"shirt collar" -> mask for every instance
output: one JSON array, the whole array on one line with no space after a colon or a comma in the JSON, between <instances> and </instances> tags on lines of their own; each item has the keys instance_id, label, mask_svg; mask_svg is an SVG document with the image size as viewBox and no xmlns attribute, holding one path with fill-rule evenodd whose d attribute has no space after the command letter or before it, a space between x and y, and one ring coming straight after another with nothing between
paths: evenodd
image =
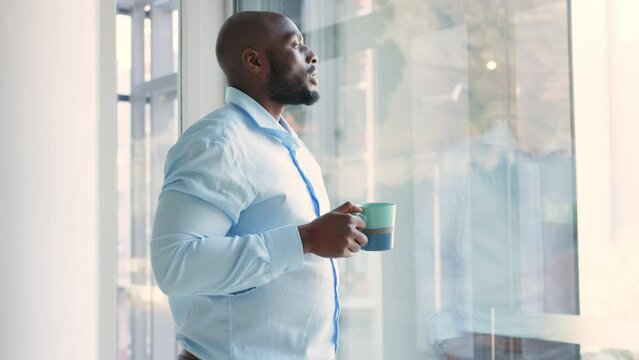
<instances>
[{"instance_id":1,"label":"shirt collar","mask_svg":"<svg viewBox=\"0 0 639 360\"><path fill-rule=\"evenodd\" d=\"M300 147L300 141L297 135L282 116L277 122L269 112L250 96L238 89L233 87L227 87L225 96L226 102L237 106L245 112L258 127L284 144L288 148L294 150Z\"/></svg>"}]
</instances>

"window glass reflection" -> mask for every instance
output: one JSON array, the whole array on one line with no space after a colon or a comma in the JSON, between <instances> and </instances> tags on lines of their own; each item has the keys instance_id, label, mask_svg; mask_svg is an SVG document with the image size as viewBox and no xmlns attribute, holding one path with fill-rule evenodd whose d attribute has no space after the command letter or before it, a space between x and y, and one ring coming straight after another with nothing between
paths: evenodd
<instances>
[{"instance_id":1,"label":"window glass reflection","mask_svg":"<svg viewBox=\"0 0 639 360\"><path fill-rule=\"evenodd\" d=\"M466 51L468 86L469 112L466 134L435 149L434 178L423 181L421 192L433 191L433 202L421 210L425 217L430 211L437 215L434 234L424 234L425 246L417 261L425 273L432 273L434 281L422 283L425 300L432 294L432 308L422 304L427 329L423 332L443 355L450 358L499 358L506 357L573 359L580 357L577 346L544 340L544 313L578 314L575 217L574 161L572 151L566 3L555 1L535 4L494 18L495 23L470 22L464 27L430 35L429 51L442 51L442 44L461 47L457 54L474 48L486 49L486 53ZM454 90L456 83L437 74L432 75ZM433 116L446 119L445 100ZM495 33L497 37L482 37L472 32ZM504 76L500 82L495 73ZM437 265L431 271L428 263Z\"/></svg>"},{"instance_id":2,"label":"window glass reflection","mask_svg":"<svg viewBox=\"0 0 639 360\"><path fill-rule=\"evenodd\" d=\"M631 220L626 220L624 230L590 244L580 244L578 236L571 71L570 1L564 0L490 0L474 2L452 0L290 1L261 2L236 0L238 10L271 10L285 13L299 25L309 46L319 55L321 101L312 107L288 106L286 116L320 162L332 204L352 201L394 201L399 205L396 232L397 247L391 253L361 255L340 262L342 309L339 359L639 359L633 351L598 347L596 337L578 337L580 325L594 333L604 324L628 335L637 323L599 323L582 315L637 320L632 308L636 285L632 264ZM628 42L636 40L629 12L621 13L621 1L612 1L609 33L620 41L617 65L635 57ZM632 176L625 161L616 166L630 195ZM615 201L619 213L629 213L634 201ZM628 149L633 135L615 135L627 145L615 149ZM631 94L632 80L616 96ZM628 106L618 106L617 113L629 115ZM579 259L578 249L588 249L588 254Z\"/></svg>"},{"instance_id":3,"label":"window glass reflection","mask_svg":"<svg viewBox=\"0 0 639 360\"><path fill-rule=\"evenodd\" d=\"M567 2L563 0L490 1L474 3L442 0L430 2L388 0L359 2L284 2L270 8L297 20L309 44L320 57L320 88L323 99L313 107L289 107L287 117L320 160L332 202L386 200L398 202L397 248L388 254L365 254L340 263L343 301L341 359L442 358L578 358L580 349L574 345L544 340L544 313L578 314L576 210L568 39ZM265 9L252 2L238 1L248 7Z\"/></svg>"}]
</instances>

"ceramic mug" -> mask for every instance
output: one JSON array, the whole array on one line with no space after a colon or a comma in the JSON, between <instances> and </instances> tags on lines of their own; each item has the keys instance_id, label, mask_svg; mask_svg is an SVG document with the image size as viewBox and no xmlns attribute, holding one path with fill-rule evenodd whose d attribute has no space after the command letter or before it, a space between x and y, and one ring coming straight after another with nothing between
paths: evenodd
<instances>
[{"instance_id":1,"label":"ceramic mug","mask_svg":"<svg viewBox=\"0 0 639 360\"><path fill-rule=\"evenodd\" d=\"M394 246L394 231L396 212L396 204L385 202L371 202L358 205L364 211L360 213L353 213L353 215L361 217L366 223L366 227L362 232L368 237L368 243L360 248L363 250L370 251L383 251L392 249Z\"/></svg>"}]
</instances>

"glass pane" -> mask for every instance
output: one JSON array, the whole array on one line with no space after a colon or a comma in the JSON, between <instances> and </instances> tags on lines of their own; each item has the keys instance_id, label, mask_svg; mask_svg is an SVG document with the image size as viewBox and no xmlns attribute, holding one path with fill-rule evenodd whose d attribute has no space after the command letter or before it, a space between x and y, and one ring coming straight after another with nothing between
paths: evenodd
<instances>
[{"instance_id":1,"label":"glass pane","mask_svg":"<svg viewBox=\"0 0 639 360\"><path fill-rule=\"evenodd\" d=\"M178 71L179 60L179 41L180 33L179 14L177 10L173 10L172 13L172 40L173 62L173 71L176 72Z\"/></svg>"},{"instance_id":2,"label":"glass pane","mask_svg":"<svg viewBox=\"0 0 639 360\"><path fill-rule=\"evenodd\" d=\"M131 256L131 150L131 107L129 102L118 102L117 107L117 281L118 289L117 308L117 352L118 360L130 359L131 350L131 334L129 330L131 313L131 298L127 290L131 285L130 273L131 269L131 264L129 260Z\"/></svg>"},{"instance_id":3,"label":"glass pane","mask_svg":"<svg viewBox=\"0 0 639 360\"><path fill-rule=\"evenodd\" d=\"M580 315L582 283L591 282L597 275L595 266L579 274L576 188L570 57L569 4L567 0L408 1L388 0L347 2L337 0L317 2L303 1L235 1L238 9L281 11L297 22L309 46L319 55L321 101L312 107L288 106L286 117L320 161L333 206L346 201L392 201L397 203L396 248L388 253L361 253L340 263L342 314L338 359L569 359L614 357L633 358L630 351L600 349L592 341L565 341L566 335L579 337L579 328L595 332L598 327ZM607 266L611 273L633 274L632 267L617 263ZM638 301L607 298L602 307ZM619 283L618 297L631 293L625 283ZM614 248L605 242L599 252L609 254ZM600 293L602 282L591 290Z\"/></svg>"},{"instance_id":4,"label":"glass pane","mask_svg":"<svg viewBox=\"0 0 639 360\"><path fill-rule=\"evenodd\" d=\"M144 80L149 81L152 75L151 64L151 45L152 47L151 40L151 36L152 26L151 19L147 18L143 19L144 33Z\"/></svg>"},{"instance_id":5,"label":"glass pane","mask_svg":"<svg viewBox=\"0 0 639 360\"><path fill-rule=\"evenodd\" d=\"M131 37L131 17L127 15L120 15L116 15L116 44L117 78L117 93L123 95L131 93L131 64L132 60L131 53L132 42Z\"/></svg>"},{"instance_id":6,"label":"glass pane","mask_svg":"<svg viewBox=\"0 0 639 360\"><path fill-rule=\"evenodd\" d=\"M177 37L172 36L177 29L172 22L177 15L176 1L152 8L144 3L137 4L126 17L128 21L128 32L118 33L116 48L128 48L128 76L130 97L120 97L127 100L118 102L118 154L118 249L117 258L118 278L117 347L118 359L145 359L162 360L175 359L177 353L173 323L166 298L155 285L150 265L149 252L152 215L163 178L163 166L169 146L177 140L179 125L177 105L177 76L174 64ZM151 74L166 78L161 82L151 78ZM130 79L135 79L135 86L131 90ZM118 75L121 71L122 62L118 61Z\"/></svg>"},{"instance_id":7,"label":"glass pane","mask_svg":"<svg viewBox=\"0 0 639 360\"><path fill-rule=\"evenodd\" d=\"M175 90L169 93L153 96L150 107L151 111L150 127L151 133L149 138L150 170L150 181L149 188L151 192L149 214L152 215L157 203L157 199L162 187L164 177L163 173L166 156L169 149L175 142L178 136L177 99ZM167 297L159 290L153 278L153 288L150 301L153 307L152 327L153 351L153 359L175 359L176 349L174 324ZM151 224L152 218L150 216L148 224Z\"/></svg>"}]
</instances>

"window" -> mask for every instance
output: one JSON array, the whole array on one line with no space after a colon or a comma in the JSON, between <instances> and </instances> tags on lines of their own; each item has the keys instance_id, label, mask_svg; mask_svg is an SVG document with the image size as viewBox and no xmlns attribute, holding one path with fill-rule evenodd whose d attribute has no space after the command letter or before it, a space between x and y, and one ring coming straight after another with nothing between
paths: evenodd
<instances>
[{"instance_id":1,"label":"window","mask_svg":"<svg viewBox=\"0 0 639 360\"><path fill-rule=\"evenodd\" d=\"M629 239L638 235L635 227L612 221L612 230L597 239L592 233L580 234L580 229L598 229L597 218L577 215L592 214L596 203L579 189L588 184L588 174L598 176L602 169L593 168L588 157L579 170L576 144L588 141L576 131L594 125L585 121L575 127L573 63L591 61L585 57L572 57L571 1L564 0L494 0L478 2L373 0L353 1L235 1L235 10L270 10L284 13L299 25L308 45L319 55L321 101L311 107L289 106L285 116L320 161L333 206L346 201L392 201L397 203L396 249L387 253L364 253L340 262L342 303L340 359L522 358L589 359L604 357L637 358L636 343L628 340L638 327L636 317L628 305L637 301L638 270L620 250L634 248ZM636 33L621 8L622 1L610 5L623 44ZM634 202L614 197L620 213L637 221ZM618 179L632 175L621 162L617 165ZM624 45L623 55L637 57L636 47ZM619 154L628 154L630 142L619 145ZM637 192L627 183L619 180L631 197ZM625 87L620 86L616 96L623 97ZM580 224L578 219L591 219L590 224ZM611 126L600 122L610 136ZM613 329L605 337L600 328ZM635 71L630 66L616 74ZM617 121L615 129L629 126ZM607 217L610 207L599 210ZM613 201L604 193L603 203ZM618 106L619 114L628 108Z\"/></svg>"},{"instance_id":2,"label":"window","mask_svg":"<svg viewBox=\"0 0 639 360\"><path fill-rule=\"evenodd\" d=\"M117 189L118 193L117 226L117 359L174 359L176 352L172 319L166 298L155 285L150 265L149 254L151 223L156 200L163 181L163 170L166 153L177 138L179 127L177 97L177 65L179 40L178 1L150 1L135 2L118 0L118 12L116 16L117 102Z\"/></svg>"},{"instance_id":3,"label":"window","mask_svg":"<svg viewBox=\"0 0 639 360\"><path fill-rule=\"evenodd\" d=\"M288 106L285 116L320 161L333 206L346 201L392 201L398 203L395 250L384 253L364 253L340 262L342 315L339 359L425 359L468 358L639 359L638 333L639 269L633 255L637 253L639 193L636 188L637 113L633 106L639 58L639 28L632 20L637 6L625 1L516 0L456 1L344 0L234 0L233 10L271 10L285 13L298 24L308 45L319 55L321 101L312 107ZM178 7L173 1L159 1L127 7L130 1L118 0L118 352L119 359L173 358L175 353L173 326L165 298L154 285L148 258L150 222L162 177L165 152L177 138L179 123L177 112ZM185 38L195 54L181 75L208 80L192 87L185 110L201 115L213 109L203 103L222 93L208 79L220 71L212 58L210 19L221 19L222 4L191 0L185 6L211 10Z\"/></svg>"}]
</instances>

